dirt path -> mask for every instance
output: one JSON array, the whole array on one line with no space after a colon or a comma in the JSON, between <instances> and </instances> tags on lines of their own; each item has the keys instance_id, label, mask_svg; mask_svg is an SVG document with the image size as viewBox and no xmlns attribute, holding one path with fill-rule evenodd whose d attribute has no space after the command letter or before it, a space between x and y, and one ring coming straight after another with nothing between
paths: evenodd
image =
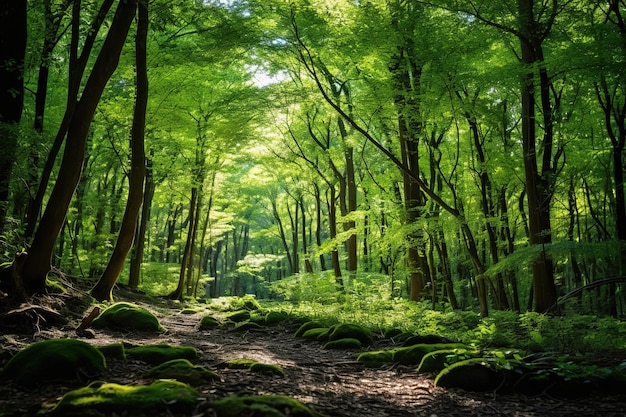
<instances>
[{"instance_id":1,"label":"dirt path","mask_svg":"<svg viewBox=\"0 0 626 417\"><path fill-rule=\"evenodd\" d=\"M368 369L355 361L355 352L322 349L319 343L293 338L294 326L278 325L260 331L234 332L226 328L202 331L197 328L202 314L173 314L161 316L161 321L168 331L165 335L97 331L94 339L83 339L93 344L102 345L120 341L133 345L160 343L195 346L199 354L197 363L217 372L222 380L197 387L203 399L189 417L213 417L210 401L230 395L271 394L287 395L295 398L327 416L358 417L368 416L389 417L422 416L428 417L517 416L531 417L558 416L591 416L614 417L626 415L626 399L589 397L574 402L555 399L544 396L532 398L515 395L497 395L493 393L474 393L433 387L432 376L419 375L412 367L395 366L385 369ZM43 403L53 402L74 386L50 385L29 390L9 383L0 385L0 417L33 416ZM136 361L121 361L109 360L107 374L102 376L103 381L123 383L143 383L142 374L149 369L149 365ZM285 377L251 373L244 369L230 369L222 366L225 361L240 358L254 359L260 362L280 365L285 371ZM38 338L59 337L77 337L68 329L64 332L58 331L39 334ZM3 347L12 340L16 345L30 343L27 339L4 336ZM184 417L167 411L162 416ZM390 346L375 346L374 349L386 348ZM104 416L95 412L93 416ZM149 417L157 417L153 412Z\"/></svg>"}]
</instances>

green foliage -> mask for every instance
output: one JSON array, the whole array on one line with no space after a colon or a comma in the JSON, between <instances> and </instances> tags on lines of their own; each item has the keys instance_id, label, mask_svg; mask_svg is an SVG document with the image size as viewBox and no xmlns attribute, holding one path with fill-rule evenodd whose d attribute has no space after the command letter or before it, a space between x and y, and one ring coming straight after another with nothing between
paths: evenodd
<instances>
[{"instance_id":1,"label":"green foliage","mask_svg":"<svg viewBox=\"0 0 626 417\"><path fill-rule=\"evenodd\" d=\"M129 330L154 331L162 332L166 330L161 326L157 317L145 308L126 302L119 302L107 307L92 323L93 328L108 328Z\"/></svg>"},{"instance_id":2,"label":"green foliage","mask_svg":"<svg viewBox=\"0 0 626 417\"><path fill-rule=\"evenodd\" d=\"M106 368L106 362L103 354L97 349L88 343L74 339L50 339L34 343L21 350L7 362L0 374L3 379L10 379L25 385L37 384L42 381L63 380L73 380L78 378L82 375L95 376L103 372Z\"/></svg>"},{"instance_id":3,"label":"green foliage","mask_svg":"<svg viewBox=\"0 0 626 417\"><path fill-rule=\"evenodd\" d=\"M68 392L61 399L49 412L54 415L83 415L89 410L95 410L112 412L143 412L148 410L155 411L163 410L166 406L183 411L189 411L197 404L198 394L193 388L181 382L170 380L157 380L151 384L134 386L111 383L97 384Z\"/></svg>"}]
</instances>

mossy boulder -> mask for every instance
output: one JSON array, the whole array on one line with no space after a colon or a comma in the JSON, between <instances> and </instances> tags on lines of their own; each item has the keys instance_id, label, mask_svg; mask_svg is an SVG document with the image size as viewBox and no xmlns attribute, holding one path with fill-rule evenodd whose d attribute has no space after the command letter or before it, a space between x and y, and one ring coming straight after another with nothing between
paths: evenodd
<instances>
[{"instance_id":1,"label":"mossy boulder","mask_svg":"<svg viewBox=\"0 0 626 417\"><path fill-rule=\"evenodd\" d=\"M357 339L351 338L344 338L327 342L324 346L324 349L361 349L362 345L361 341Z\"/></svg>"},{"instance_id":2,"label":"mossy boulder","mask_svg":"<svg viewBox=\"0 0 626 417\"><path fill-rule=\"evenodd\" d=\"M106 368L106 363L104 355L92 345L76 339L51 339L37 342L23 349L10 359L0 373L0 377L12 380L25 385L30 385L45 381L60 380L73 380L80 376L95 376L103 372Z\"/></svg>"},{"instance_id":3,"label":"mossy boulder","mask_svg":"<svg viewBox=\"0 0 626 417\"><path fill-rule=\"evenodd\" d=\"M225 361L225 366L232 369L249 369L253 364L258 363L258 361L251 359L244 358L241 358L237 359L233 359L226 362Z\"/></svg>"},{"instance_id":4,"label":"mossy boulder","mask_svg":"<svg viewBox=\"0 0 626 417\"><path fill-rule=\"evenodd\" d=\"M389 339L395 338L396 337L402 334L404 332L400 329L396 328L392 328L384 331L384 338Z\"/></svg>"},{"instance_id":5,"label":"mossy boulder","mask_svg":"<svg viewBox=\"0 0 626 417\"><path fill-rule=\"evenodd\" d=\"M329 340L332 341L349 338L356 339L360 341L362 345L369 345L373 343L373 338L371 330L363 326L356 324L345 323L333 326L329 332Z\"/></svg>"},{"instance_id":6,"label":"mossy boulder","mask_svg":"<svg viewBox=\"0 0 626 417\"><path fill-rule=\"evenodd\" d=\"M290 315L288 312L282 311L271 311L267 313L267 314L264 318L264 320L265 324L270 325L275 325L282 322L286 321L290 319Z\"/></svg>"},{"instance_id":7,"label":"mossy boulder","mask_svg":"<svg viewBox=\"0 0 626 417\"><path fill-rule=\"evenodd\" d=\"M206 330L220 327L221 325L220 321L214 317L210 315L207 315L203 316L200 322L200 329Z\"/></svg>"},{"instance_id":8,"label":"mossy boulder","mask_svg":"<svg viewBox=\"0 0 626 417\"><path fill-rule=\"evenodd\" d=\"M284 376L284 370L280 365L257 362L252 364L249 368L251 372L260 373L271 375Z\"/></svg>"},{"instance_id":9,"label":"mossy boulder","mask_svg":"<svg viewBox=\"0 0 626 417\"><path fill-rule=\"evenodd\" d=\"M251 316L250 311L246 310L239 310L226 314L225 319L226 317L226 319L236 323L242 322L250 320Z\"/></svg>"},{"instance_id":10,"label":"mossy boulder","mask_svg":"<svg viewBox=\"0 0 626 417\"><path fill-rule=\"evenodd\" d=\"M107 383L97 386L90 386L77 389L66 393L61 399L50 411L53 415L74 416L84 416L86 411L96 410L106 412L143 413L147 411L153 412L166 409L173 409L183 411L191 411L196 406L198 397L197 391L188 385L178 381L170 380L158 380L149 385L123 385L112 383Z\"/></svg>"},{"instance_id":11,"label":"mossy boulder","mask_svg":"<svg viewBox=\"0 0 626 417\"><path fill-rule=\"evenodd\" d=\"M323 417L323 415L312 410L300 402L290 397L274 395L259 395L256 396L229 397L217 400L211 403L215 413L216 417L240 417L244 416L265 417Z\"/></svg>"},{"instance_id":12,"label":"mossy boulder","mask_svg":"<svg viewBox=\"0 0 626 417\"><path fill-rule=\"evenodd\" d=\"M126 353L125 348L123 343L114 343L106 345L98 346L97 348L106 358L119 359L126 360Z\"/></svg>"},{"instance_id":13,"label":"mossy boulder","mask_svg":"<svg viewBox=\"0 0 626 417\"><path fill-rule=\"evenodd\" d=\"M126 349L126 354L129 359L134 359L156 365L175 359L186 359L191 360L197 358L197 352L194 347L186 346L174 346L166 344L157 344L153 345L145 345Z\"/></svg>"},{"instance_id":14,"label":"mossy boulder","mask_svg":"<svg viewBox=\"0 0 626 417\"><path fill-rule=\"evenodd\" d=\"M294 336L297 337L302 337L306 331L317 328L326 328L328 327L319 322L315 321L310 321L302 324L295 333Z\"/></svg>"},{"instance_id":15,"label":"mossy boulder","mask_svg":"<svg viewBox=\"0 0 626 417\"><path fill-rule=\"evenodd\" d=\"M435 385L446 388L457 387L469 391L492 391L498 388L502 384L504 376L503 371L494 370L486 358L472 358L455 363L444 369L439 373L435 380Z\"/></svg>"},{"instance_id":16,"label":"mossy boulder","mask_svg":"<svg viewBox=\"0 0 626 417\"><path fill-rule=\"evenodd\" d=\"M427 353L439 350L452 349L458 349L467 348L465 345L457 343L441 343L437 344L419 344L411 346L398 348L394 349L393 358L394 362L404 365L418 365Z\"/></svg>"},{"instance_id":17,"label":"mossy boulder","mask_svg":"<svg viewBox=\"0 0 626 417\"><path fill-rule=\"evenodd\" d=\"M241 332L253 330L259 330L263 329L262 326L255 322L251 321L245 321L237 323L236 324L231 331L240 332Z\"/></svg>"},{"instance_id":18,"label":"mossy boulder","mask_svg":"<svg viewBox=\"0 0 626 417\"><path fill-rule=\"evenodd\" d=\"M161 332L165 331L158 319L152 312L142 307L126 302L120 302L114 304L103 310L100 314L92 323L92 327L97 328L107 328L127 330L148 331L156 331Z\"/></svg>"},{"instance_id":19,"label":"mossy boulder","mask_svg":"<svg viewBox=\"0 0 626 417\"><path fill-rule=\"evenodd\" d=\"M429 334L422 335L413 335L407 338L403 342L403 346L411 346L419 344L432 344L451 343L449 340L439 335Z\"/></svg>"},{"instance_id":20,"label":"mossy boulder","mask_svg":"<svg viewBox=\"0 0 626 417\"><path fill-rule=\"evenodd\" d=\"M312 340L320 340L324 341L328 340L329 328L313 328L306 331L302 334L302 338Z\"/></svg>"},{"instance_id":21,"label":"mossy boulder","mask_svg":"<svg viewBox=\"0 0 626 417\"><path fill-rule=\"evenodd\" d=\"M383 350L379 351L372 351L360 353L357 357L357 361L362 363L365 367L375 368L380 367L387 364L393 363L393 350Z\"/></svg>"},{"instance_id":22,"label":"mossy boulder","mask_svg":"<svg viewBox=\"0 0 626 417\"><path fill-rule=\"evenodd\" d=\"M173 379L194 386L201 385L211 381L220 379L217 374L203 367L194 365L188 359L175 359L163 363L149 370L144 376L148 378L161 379Z\"/></svg>"},{"instance_id":23,"label":"mossy boulder","mask_svg":"<svg viewBox=\"0 0 626 417\"><path fill-rule=\"evenodd\" d=\"M439 372L447 366L456 362L478 356L479 355L479 351L464 349L444 349L426 353L423 357L418 368L418 372Z\"/></svg>"}]
</instances>

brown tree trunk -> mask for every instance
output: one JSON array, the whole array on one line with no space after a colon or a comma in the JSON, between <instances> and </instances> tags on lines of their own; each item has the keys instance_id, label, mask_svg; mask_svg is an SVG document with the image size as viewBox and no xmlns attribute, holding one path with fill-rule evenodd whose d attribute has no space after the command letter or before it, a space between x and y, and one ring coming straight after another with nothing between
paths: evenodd
<instances>
[{"instance_id":1,"label":"brown tree trunk","mask_svg":"<svg viewBox=\"0 0 626 417\"><path fill-rule=\"evenodd\" d=\"M131 137L131 167L129 177L129 188L126 206L115 247L107 265L100 279L92 289L91 294L96 300L103 301L112 300L112 289L118 279L134 240L138 218L143 201L144 180L146 172L144 143L146 114L148 94L147 59L148 7L148 0L138 0L138 21L136 37L136 95Z\"/></svg>"},{"instance_id":2,"label":"brown tree trunk","mask_svg":"<svg viewBox=\"0 0 626 417\"><path fill-rule=\"evenodd\" d=\"M142 207L141 217L139 222L137 235L134 242L133 254L130 262L129 281L128 286L135 291L139 286L141 273L141 267L144 258L145 242L147 229L150 221L152 201L154 194L154 184L152 172L152 161L149 157L146 161L146 177L144 187L144 201Z\"/></svg>"},{"instance_id":3,"label":"brown tree trunk","mask_svg":"<svg viewBox=\"0 0 626 417\"><path fill-rule=\"evenodd\" d=\"M191 188L191 197L189 207L189 219L188 232L181 263L177 288L171 293L167 295L167 298L174 300L182 300L185 290L186 274L187 266L190 262L191 248L195 231L195 212L197 205L197 196L198 192L196 187Z\"/></svg>"},{"instance_id":4,"label":"brown tree trunk","mask_svg":"<svg viewBox=\"0 0 626 417\"><path fill-rule=\"evenodd\" d=\"M31 294L44 291L47 274L51 267L51 258L56 240L63 225L68 208L82 172L85 153L85 143L94 114L105 86L118 65L119 57L135 14L137 5L135 0L120 1L107 36L101 49L69 125L64 155L56 182L34 238L21 274L26 290Z\"/></svg>"}]
</instances>

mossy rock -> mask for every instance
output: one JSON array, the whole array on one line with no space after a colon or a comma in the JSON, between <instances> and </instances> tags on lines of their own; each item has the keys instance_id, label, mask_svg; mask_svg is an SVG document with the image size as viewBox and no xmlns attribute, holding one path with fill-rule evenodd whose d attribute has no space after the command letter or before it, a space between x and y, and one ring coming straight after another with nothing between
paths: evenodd
<instances>
[{"instance_id":1,"label":"mossy rock","mask_svg":"<svg viewBox=\"0 0 626 417\"><path fill-rule=\"evenodd\" d=\"M271 375L284 376L284 370L280 365L257 362L252 364L249 368L251 372L260 373Z\"/></svg>"},{"instance_id":2,"label":"mossy rock","mask_svg":"<svg viewBox=\"0 0 626 417\"><path fill-rule=\"evenodd\" d=\"M256 396L229 397L217 400L211 403L215 413L216 417L241 417L245 416L264 417L324 417L323 415L312 410L300 402L292 398L286 396L270 395L260 395Z\"/></svg>"},{"instance_id":3,"label":"mossy rock","mask_svg":"<svg viewBox=\"0 0 626 417\"><path fill-rule=\"evenodd\" d=\"M9 379L25 385L32 385L43 381L62 380L74 380L80 375L96 376L106 370L106 363L104 355L92 345L76 339L51 339L34 343L20 351L7 362L0 374L3 379Z\"/></svg>"},{"instance_id":4,"label":"mossy rock","mask_svg":"<svg viewBox=\"0 0 626 417\"><path fill-rule=\"evenodd\" d=\"M149 331L156 331L161 332L165 331L156 316L145 308L126 302L120 302L112 305L105 309L92 323L93 328L107 328L128 330Z\"/></svg>"},{"instance_id":5,"label":"mossy rock","mask_svg":"<svg viewBox=\"0 0 626 417\"><path fill-rule=\"evenodd\" d=\"M332 341L348 338L356 339L360 341L362 345L369 345L373 343L373 338L371 330L363 326L356 324L345 323L343 324L339 324L332 327L329 333L329 340Z\"/></svg>"},{"instance_id":6,"label":"mossy rock","mask_svg":"<svg viewBox=\"0 0 626 417\"><path fill-rule=\"evenodd\" d=\"M200 329L212 329L217 328L221 326L221 324L218 319L210 315L207 315L203 316L200 322Z\"/></svg>"},{"instance_id":7,"label":"mossy rock","mask_svg":"<svg viewBox=\"0 0 626 417\"><path fill-rule=\"evenodd\" d=\"M351 338L344 338L327 342L324 346L324 349L361 349L362 345L361 341L357 339Z\"/></svg>"},{"instance_id":8,"label":"mossy rock","mask_svg":"<svg viewBox=\"0 0 626 417\"><path fill-rule=\"evenodd\" d=\"M111 343L113 344L104 345L96 347L106 358L120 359L125 360L126 358L126 351L123 343Z\"/></svg>"},{"instance_id":9,"label":"mossy rock","mask_svg":"<svg viewBox=\"0 0 626 417\"><path fill-rule=\"evenodd\" d=\"M328 327L319 322L315 321L310 321L302 324L295 333L294 336L297 337L302 337L306 331L313 329L320 328L326 328Z\"/></svg>"},{"instance_id":10,"label":"mossy rock","mask_svg":"<svg viewBox=\"0 0 626 417\"><path fill-rule=\"evenodd\" d=\"M230 313L225 316L226 319L236 323L250 320L251 314L250 316L250 311L246 310L239 310Z\"/></svg>"},{"instance_id":11,"label":"mossy rock","mask_svg":"<svg viewBox=\"0 0 626 417\"><path fill-rule=\"evenodd\" d=\"M203 367L194 365L188 359L175 359L161 364L148 371L144 376L148 378L161 379L173 379L194 386L201 385L211 381L220 379L217 374Z\"/></svg>"},{"instance_id":12,"label":"mossy rock","mask_svg":"<svg viewBox=\"0 0 626 417\"><path fill-rule=\"evenodd\" d=\"M275 325L282 322L286 321L290 319L290 315L288 312L282 311L271 311L267 313L267 314L264 318L264 320L265 324L270 325Z\"/></svg>"},{"instance_id":13,"label":"mossy rock","mask_svg":"<svg viewBox=\"0 0 626 417\"><path fill-rule=\"evenodd\" d=\"M237 332L242 332L252 330L259 330L263 329L262 326L255 322L249 321L245 321L243 322L236 323L236 324L232 330L232 331Z\"/></svg>"},{"instance_id":14,"label":"mossy rock","mask_svg":"<svg viewBox=\"0 0 626 417\"><path fill-rule=\"evenodd\" d=\"M166 409L192 411L197 404L198 394L196 390L184 383L172 380L158 380L149 385L123 385L112 383L106 383L99 386L90 386L77 389L66 393L61 399L51 410L51 414L67 416L84 416L86 411L95 410L106 412L143 413L148 410L153 412Z\"/></svg>"},{"instance_id":15,"label":"mossy rock","mask_svg":"<svg viewBox=\"0 0 626 417\"><path fill-rule=\"evenodd\" d=\"M238 359L228 360L229 361L225 362L225 366L232 369L248 369L253 365L257 363L258 363L258 361L251 359L243 358Z\"/></svg>"},{"instance_id":16,"label":"mossy rock","mask_svg":"<svg viewBox=\"0 0 626 417\"><path fill-rule=\"evenodd\" d=\"M186 346L173 346L165 344L157 344L153 345L147 345L126 349L127 358L138 360L152 364L161 364L168 361L176 359L186 359L191 360L197 358L197 352L194 347Z\"/></svg>"},{"instance_id":17,"label":"mossy rock","mask_svg":"<svg viewBox=\"0 0 626 417\"><path fill-rule=\"evenodd\" d=\"M379 351L374 351L364 352L358 355L357 361L362 363L365 367L375 368L380 367L387 364L393 363L393 350L383 350Z\"/></svg>"},{"instance_id":18,"label":"mossy rock","mask_svg":"<svg viewBox=\"0 0 626 417\"><path fill-rule=\"evenodd\" d=\"M302 338L312 340L327 340L328 338L329 328L313 328L306 331L302 334Z\"/></svg>"},{"instance_id":19,"label":"mossy rock","mask_svg":"<svg viewBox=\"0 0 626 417\"><path fill-rule=\"evenodd\" d=\"M427 334L423 335L413 335L407 338L403 342L403 346L408 347L406 346L411 346L419 344L432 344L451 343L449 340L441 336L432 334Z\"/></svg>"},{"instance_id":20,"label":"mossy rock","mask_svg":"<svg viewBox=\"0 0 626 417\"><path fill-rule=\"evenodd\" d=\"M447 366L453 363L475 357L479 355L479 351L464 349L444 349L426 353L423 357L418 368L418 372L439 372Z\"/></svg>"},{"instance_id":21,"label":"mossy rock","mask_svg":"<svg viewBox=\"0 0 626 417\"><path fill-rule=\"evenodd\" d=\"M400 329L394 328L389 329L385 330L384 335L383 337L387 339L391 339L403 334L403 331Z\"/></svg>"},{"instance_id":22,"label":"mossy rock","mask_svg":"<svg viewBox=\"0 0 626 417\"><path fill-rule=\"evenodd\" d=\"M489 364L487 358L472 358L455 363L444 369L438 374L435 380L435 385L446 388L457 387L469 391L492 391L498 388L502 384L503 372L494 370Z\"/></svg>"},{"instance_id":23,"label":"mossy rock","mask_svg":"<svg viewBox=\"0 0 626 417\"><path fill-rule=\"evenodd\" d=\"M405 342L405 341L414 336L415 336L415 333L409 332L403 332L399 334L398 334L393 337L394 341L401 343Z\"/></svg>"},{"instance_id":24,"label":"mossy rock","mask_svg":"<svg viewBox=\"0 0 626 417\"><path fill-rule=\"evenodd\" d=\"M427 353L439 350L452 349L457 349L468 348L465 345L457 343L443 343L439 344L419 344L411 346L398 348L394 349L393 360L395 362L404 365L419 365L422 359Z\"/></svg>"}]
</instances>

